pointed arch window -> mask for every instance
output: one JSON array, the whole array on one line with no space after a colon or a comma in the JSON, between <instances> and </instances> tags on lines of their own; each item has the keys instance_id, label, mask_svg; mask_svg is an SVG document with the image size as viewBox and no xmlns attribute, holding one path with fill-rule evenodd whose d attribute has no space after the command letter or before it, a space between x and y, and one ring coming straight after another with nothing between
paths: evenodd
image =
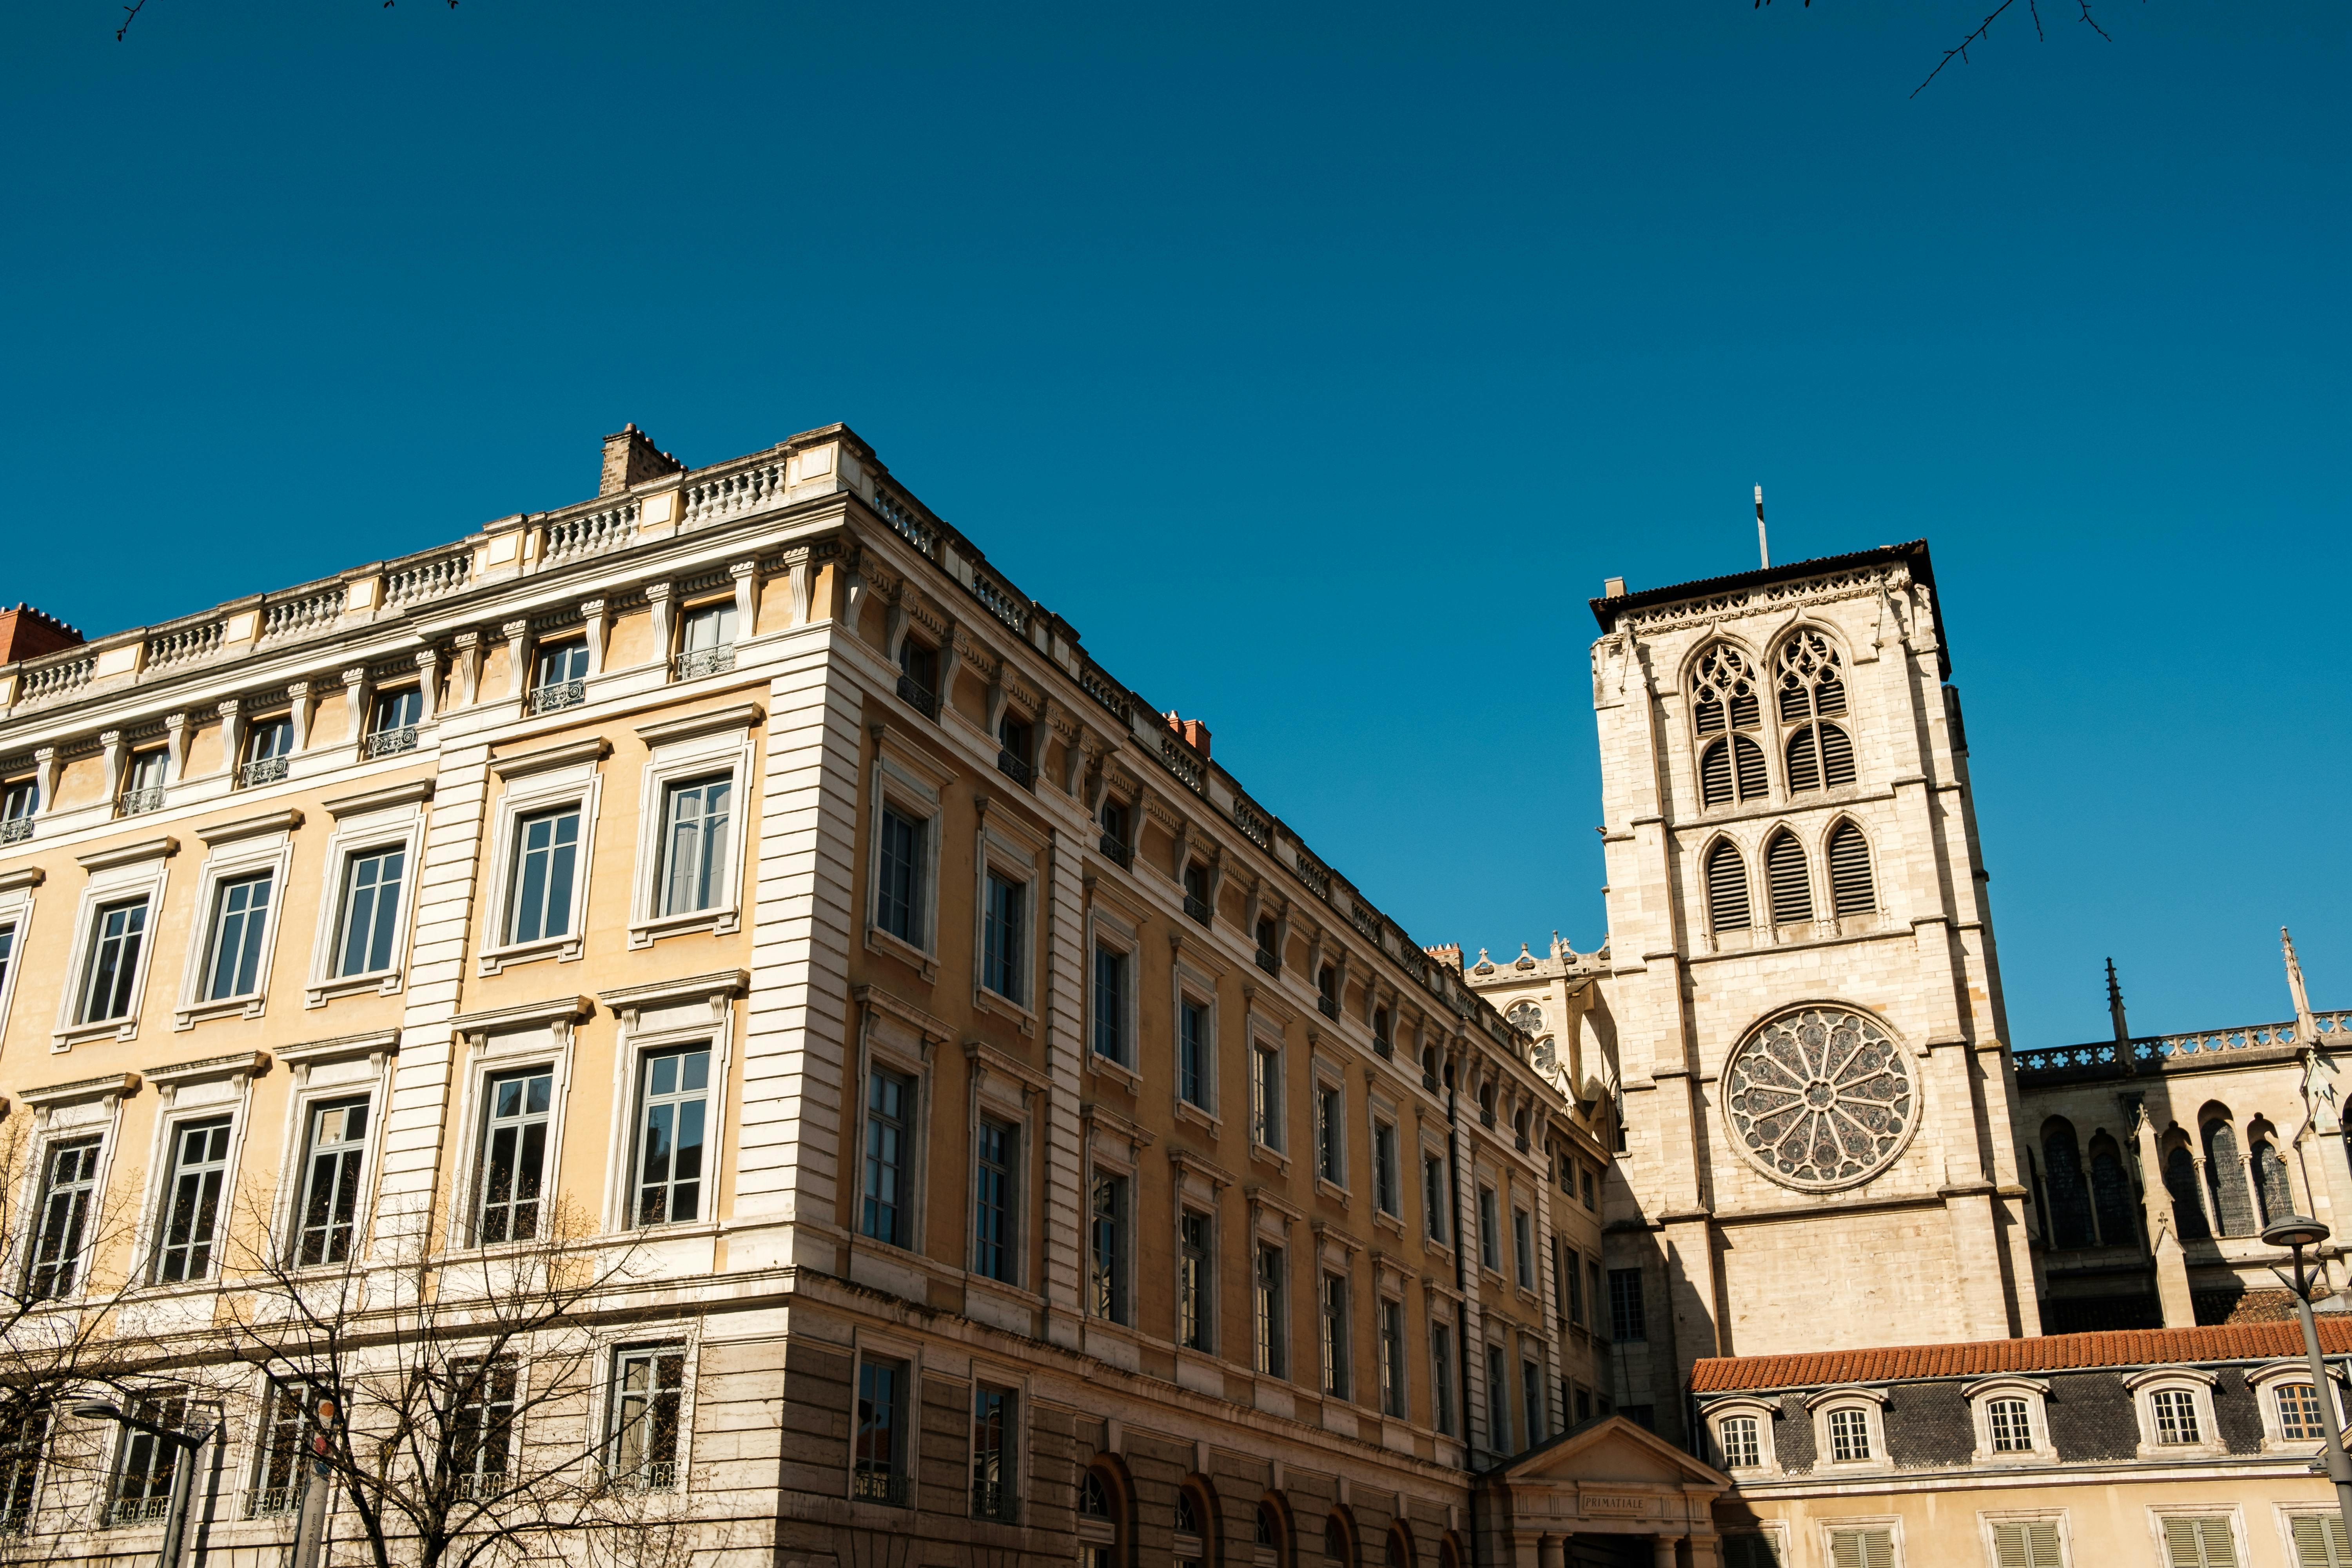
<instances>
[{"instance_id":1,"label":"pointed arch window","mask_svg":"<svg viewBox=\"0 0 2352 1568\"><path fill-rule=\"evenodd\" d=\"M2094 1246L2090 1195L2082 1167L2076 1132L2072 1123L2062 1118L2053 1118L2043 1130L2043 1160L2050 1215L2049 1246L2058 1249L2080 1248Z\"/></svg>"},{"instance_id":2,"label":"pointed arch window","mask_svg":"<svg viewBox=\"0 0 2352 1568\"><path fill-rule=\"evenodd\" d=\"M1828 837L1828 854L1834 913L1840 917L1870 912L1876 908L1867 841L1858 825L1849 819L1839 823Z\"/></svg>"},{"instance_id":3,"label":"pointed arch window","mask_svg":"<svg viewBox=\"0 0 2352 1568\"><path fill-rule=\"evenodd\" d=\"M2294 1211L2286 1166L2271 1137L2258 1134L2252 1141L2251 1150L2252 1172L2262 1223L2264 1226L2277 1223Z\"/></svg>"},{"instance_id":4,"label":"pointed arch window","mask_svg":"<svg viewBox=\"0 0 2352 1568\"><path fill-rule=\"evenodd\" d=\"M2222 1236L2249 1236L2256 1233L2247 1181L2247 1173L2234 1129L2227 1121L2214 1120L2203 1126L2207 1179L2212 1201L2211 1210Z\"/></svg>"},{"instance_id":5,"label":"pointed arch window","mask_svg":"<svg viewBox=\"0 0 2352 1568\"><path fill-rule=\"evenodd\" d=\"M1715 805L1764 797L1768 785L1763 749L1748 735L1761 729L1761 707L1757 680L1746 657L1727 644L1717 644L1703 654L1693 679L1692 696L1694 725L1704 744L1699 757L1703 803Z\"/></svg>"},{"instance_id":6,"label":"pointed arch window","mask_svg":"<svg viewBox=\"0 0 2352 1568\"><path fill-rule=\"evenodd\" d=\"M2137 1202L2116 1141L2104 1131L2092 1138L2089 1155L2089 1183L2096 1224L2102 1246L2135 1246L2138 1241Z\"/></svg>"},{"instance_id":7,"label":"pointed arch window","mask_svg":"<svg viewBox=\"0 0 2352 1568\"><path fill-rule=\"evenodd\" d=\"M2182 1240L2210 1240L2211 1234L2200 1197L2195 1159L2187 1147L2175 1146L2166 1157L2163 1169L2165 1184L2173 1205L2176 1233Z\"/></svg>"},{"instance_id":8,"label":"pointed arch window","mask_svg":"<svg viewBox=\"0 0 2352 1568\"><path fill-rule=\"evenodd\" d=\"M1803 848L1792 834L1783 831L1774 836L1766 850L1766 873L1773 924L1778 925L1802 922L1813 919L1809 871Z\"/></svg>"},{"instance_id":9,"label":"pointed arch window","mask_svg":"<svg viewBox=\"0 0 2352 1568\"><path fill-rule=\"evenodd\" d=\"M1744 863L1737 847L1727 839L1717 843L1708 851L1705 864L1708 913L1711 929L1718 932L1748 928L1751 922L1748 884Z\"/></svg>"},{"instance_id":10,"label":"pointed arch window","mask_svg":"<svg viewBox=\"0 0 2352 1568\"><path fill-rule=\"evenodd\" d=\"M1852 741L1843 726L1826 721L1847 714L1847 703L1840 657L1829 639L1818 631L1801 628L1782 644L1775 661L1778 715L1781 723L1796 727L1785 745L1789 786L1791 793L1852 784L1856 777Z\"/></svg>"}]
</instances>

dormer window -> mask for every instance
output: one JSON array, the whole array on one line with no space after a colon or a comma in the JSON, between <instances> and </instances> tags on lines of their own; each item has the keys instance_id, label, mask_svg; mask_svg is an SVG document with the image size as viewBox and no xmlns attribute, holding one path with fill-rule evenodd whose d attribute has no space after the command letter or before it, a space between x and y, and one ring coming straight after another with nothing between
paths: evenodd
<instances>
[{"instance_id":1,"label":"dormer window","mask_svg":"<svg viewBox=\"0 0 2352 1568\"><path fill-rule=\"evenodd\" d=\"M1969 1384L1961 1391L1970 1406L1975 1440L1971 1461L1980 1464L2011 1465L2033 1462L2055 1462L2059 1457L2049 1436L2044 1405L2050 1385L2042 1380L2019 1375L1998 1375Z\"/></svg>"},{"instance_id":2,"label":"dormer window","mask_svg":"<svg viewBox=\"0 0 2352 1568\"><path fill-rule=\"evenodd\" d=\"M1769 1471L1777 1468L1773 1426L1779 1407L1775 1402L1762 1397L1743 1396L1714 1400L1706 1408L1703 1415L1713 1436L1717 1463L1727 1471Z\"/></svg>"},{"instance_id":3,"label":"dormer window","mask_svg":"<svg viewBox=\"0 0 2352 1568\"><path fill-rule=\"evenodd\" d=\"M899 654L900 675L897 689L898 697L929 718L937 719L940 703L940 656L937 648L910 636L902 640Z\"/></svg>"},{"instance_id":4,"label":"dormer window","mask_svg":"<svg viewBox=\"0 0 2352 1568\"><path fill-rule=\"evenodd\" d=\"M2327 1415L2304 1361L2277 1362L2247 1372L2247 1382L2261 1408L2264 1451L2311 1453L2325 1436ZM2336 1411L2340 1415L2344 1408L2343 1390L2336 1390Z\"/></svg>"},{"instance_id":5,"label":"dormer window","mask_svg":"<svg viewBox=\"0 0 2352 1568\"><path fill-rule=\"evenodd\" d=\"M2218 1457L2225 1451L2218 1431L2211 1403L2211 1390L2218 1379L2214 1373L2192 1366L2150 1368L2125 1379L2126 1387L2135 1394L2140 1430L2139 1458L2166 1459L2193 1457Z\"/></svg>"},{"instance_id":6,"label":"dormer window","mask_svg":"<svg viewBox=\"0 0 2352 1568\"><path fill-rule=\"evenodd\" d=\"M535 713L555 710L581 704L585 700L585 680L588 669L588 648L584 637L542 646L537 656L532 689L530 694L530 710Z\"/></svg>"},{"instance_id":7,"label":"dormer window","mask_svg":"<svg viewBox=\"0 0 2352 1568\"><path fill-rule=\"evenodd\" d=\"M1814 1417L1816 1448L1829 1467L1879 1467L1887 1461L1882 1413L1888 1397L1882 1390L1849 1387L1822 1391L1806 1401Z\"/></svg>"}]
</instances>

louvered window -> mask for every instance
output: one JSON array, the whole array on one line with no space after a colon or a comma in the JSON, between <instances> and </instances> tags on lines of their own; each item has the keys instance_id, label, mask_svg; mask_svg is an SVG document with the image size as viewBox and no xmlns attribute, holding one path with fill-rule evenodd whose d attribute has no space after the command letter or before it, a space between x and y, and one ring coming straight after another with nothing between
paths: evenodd
<instances>
[{"instance_id":1,"label":"louvered window","mask_svg":"<svg viewBox=\"0 0 2352 1568\"><path fill-rule=\"evenodd\" d=\"M1727 728L1734 730L1754 730L1760 726L1760 704L1752 671L1745 657L1728 645L1718 644L1707 650L1699 662L1693 683L1694 719L1697 732L1702 736L1721 733Z\"/></svg>"},{"instance_id":2,"label":"louvered window","mask_svg":"<svg viewBox=\"0 0 2352 1568\"><path fill-rule=\"evenodd\" d=\"M2295 1552L2296 1568L2352 1568L2352 1540L2348 1540L2343 1519L2332 1515L2303 1514L2291 1517L2290 1528Z\"/></svg>"},{"instance_id":3,"label":"louvered window","mask_svg":"<svg viewBox=\"0 0 2352 1568\"><path fill-rule=\"evenodd\" d=\"M1830 1533L1830 1563L1832 1568L1894 1568L1895 1562L1891 1530L1879 1528L1832 1530Z\"/></svg>"},{"instance_id":4,"label":"louvered window","mask_svg":"<svg viewBox=\"0 0 2352 1568\"><path fill-rule=\"evenodd\" d=\"M1823 723L1802 726L1791 735L1787 747L1788 784L1792 793L1828 787L1835 788L1853 784L1856 776L1851 740L1836 724Z\"/></svg>"},{"instance_id":5,"label":"louvered window","mask_svg":"<svg viewBox=\"0 0 2352 1568\"><path fill-rule=\"evenodd\" d=\"M1717 931L1748 929L1751 922L1748 880L1744 863L1736 847L1727 842L1718 842L1709 853L1705 863L1710 927Z\"/></svg>"},{"instance_id":6,"label":"louvered window","mask_svg":"<svg viewBox=\"0 0 2352 1568\"><path fill-rule=\"evenodd\" d=\"M1804 850L1792 835L1783 833L1775 837L1767 849L1766 865L1773 924L1779 925L1807 921L1813 916Z\"/></svg>"},{"instance_id":7,"label":"louvered window","mask_svg":"<svg viewBox=\"0 0 2352 1568\"><path fill-rule=\"evenodd\" d=\"M2060 1549L2058 1524L2054 1520L2003 1521L1993 1522L1994 1568L2063 1568Z\"/></svg>"},{"instance_id":8,"label":"louvered window","mask_svg":"<svg viewBox=\"0 0 2352 1568\"><path fill-rule=\"evenodd\" d=\"M2218 1515L2200 1516L2173 1515L2163 1519L2163 1531L2168 1568L2238 1568L2239 1560L2229 1517ZM2298 1541L2298 1554L2305 1563L2313 1561L2303 1553Z\"/></svg>"},{"instance_id":9,"label":"louvered window","mask_svg":"<svg viewBox=\"0 0 2352 1568\"><path fill-rule=\"evenodd\" d=\"M1711 805L1764 798L1768 787L1764 753L1755 742L1743 735L1734 735L1727 741L1718 741L1706 747L1700 759L1703 803Z\"/></svg>"},{"instance_id":10,"label":"louvered window","mask_svg":"<svg viewBox=\"0 0 2352 1568\"><path fill-rule=\"evenodd\" d=\"M1844 916L1873 911L1876 909L1867 842L1858 826L1851 821L1841 822L1831 833L1827 846L1835 914Z\"/></svg>"}]
</instances>

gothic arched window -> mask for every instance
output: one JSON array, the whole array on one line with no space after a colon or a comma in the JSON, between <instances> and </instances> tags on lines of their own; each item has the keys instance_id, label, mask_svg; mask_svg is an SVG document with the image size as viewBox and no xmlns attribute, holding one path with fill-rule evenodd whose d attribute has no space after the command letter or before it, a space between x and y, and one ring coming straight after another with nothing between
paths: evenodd
<instances>
[{"instance_id":1,"label":"gothic arched window","mask_svg":"<svg viewBox=\"0 0 2352 1568\"><path fill-rule=\"evenodd\" d=\"M1813 918L1809 873L1803 848L1794 836L1785 830L1774 836L1766 848L1766 864L1772 922L1776 925L1801 922Z\"/></svg>"},{"instance_id":2,"label":"gothic arched window","mask_svg":"<svg viewBox=\"0 0 2352 1568\"><path fill-rule=\"evenodd\" d=\"M2172 1201L2177 1236L2185 1240L2210 1239L2210 1233L2200 1197L2194 1157L2186 1146L2175 1146L2164 1161L2164 1182Z\"/></svg>"},{"instance_id":3,"label":"gothic arched window","mask_svg":"<svg viewBox=\"0 0 2352 1568\"><path fill-rule=\"evenodd\" d=\"M2224 1236L2249 1236L2256 1233L2245 1170L2234 1128L2225 1120L2209 1121L2202 1130L2207 1160L2207 1178L2213 1202L2211 1208L2221 1234Z\"/></svg>"},{"instance_id":4,"label":"gothic arched window","mask_svg":"<svg viewBox=\"0 0 2352 1568\"><path fill-rule=\"evenodd\" d=\"M1797 726L1785 746L1789 787L1791 793L1853 784L1856 775L1851 739L1840 725L1824 721L1848 711L1839 656L1828 638L1820 632L1804 628L1782 644L1776 660L1779 718L1782 724Z\"/></svg>"},{"instance_id":5,"label":"gothic arched window","mask_svg":"<svg viewBox=\"0 0 2352 1568\"><path fill-rule=\"evenodd\" d=\"M1531 1035L1540 1033L1543 1026L1543 1012L1539 1005L1531 1001L1522 1001L1513 1005L1506 1014L1507 1020L1515 1026Z\"/></svg>"},{"instance_id":6,"label":"gothic arched window","mask_svg":"<svg viewBox=\"0 0 2352 1568\"><path fill-rule=\"evenodd\" d=\"M2117 1144L2112 1137L2103 1132L2093 1138L2089 1149L2089 1183L2097 1228L2103 1246L2132 1246L2139 1242L2136 1197Z\"/></svg>"},{"instance_id":7,"label":"gothic arched window","mask_svg":"<svg viewBox=\"0 0 2352 1568\"><path fill-rule=\"evenodd\" d=\"M1699 757L1703 804L1717 805L1763 798L1769 789L1763 751L1747 733L1760 730L1760 702L1753 672L1744 656L1727 644L1717 644L1704 653L1695 672L1692 691L1694 725L1704 744Z\"/></svg>"},{"instance_id":8,"label":"gothic arched window","mask_svg":"<svg viewBox=\"0 0 2352 1568\"><path fill-rule=\"evenodd\" d=\"M1876 908L1867 841L1858 825L1850 820L1841 821L1831 832L1827 846L1834 913L1840 917L1873 911Z\"/></svg>"},{"instance_id":9,"label":"gothic arched window","mask_svg":"<svg viewBox=\"0 0 2352 1568\"><path fill-rule=\"evenodd\" d=\"M2251 1151L2252 1170L2262 1224L2265 1226L2278 1223L2294 1211L2286 1165L2270 1137L2258 1134L2252 1142Z\"/></svg>"},{"instance_id":10,"label":"gothic arched window","mask_svg":"<svg viewBox=\"0 0 2352 1568\"><path fill-rule=\"evenodd\" d=\"M1711 929L1717 931L1748 929L1751 922L1748 886L1744 863L1736 846L1726 839L1716 844L1706 854L1705 865L1708 914Z\"/></svg>"},{"instance_id":11,"label":"gothic arched window","mask_svg":"<svg viewBox=\"0 0 2352 1568\"><path fill-rule=\"evenodd\" d=\"M2047 1200L2049 1205L2049 1245L2054 1248L2083 1248L2095 1245L2090 1195L2082 1167L2078 1142L2074 1126L2063 1118L2053 1118L2044 1126L2042 1146Z\"/></svg>"}]
</instances>

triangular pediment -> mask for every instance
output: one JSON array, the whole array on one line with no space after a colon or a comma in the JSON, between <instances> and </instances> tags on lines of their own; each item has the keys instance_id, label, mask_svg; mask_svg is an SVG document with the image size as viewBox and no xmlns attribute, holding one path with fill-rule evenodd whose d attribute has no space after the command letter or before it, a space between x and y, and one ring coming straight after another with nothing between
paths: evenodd
<instances>
[{"instance_id":1,"label":"triangular pediment","mask_svg":"<svg viewBox=\"0 0 2352 1568\"><path fill-rule=\"evenodd\" d=\"M1611 1484L1680 1489L1687 1485L1728 1489L1729 1479L1658 1436L1621 1416L1613 1416L1557 1437L1488 1473L1485 1479L1515 1486Z\"/></svg>"}]
</instances>

